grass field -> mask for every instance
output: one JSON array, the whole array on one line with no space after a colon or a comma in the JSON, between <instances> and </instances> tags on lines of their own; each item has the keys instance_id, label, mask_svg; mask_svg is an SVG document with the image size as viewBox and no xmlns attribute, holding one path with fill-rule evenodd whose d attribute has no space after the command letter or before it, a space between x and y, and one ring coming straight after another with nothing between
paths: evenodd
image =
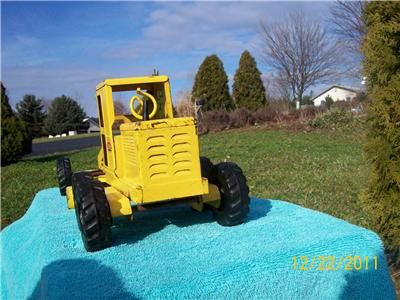
<instances>
[{"instance_id":1,"label":"grass field","mask_svg":"<svg viewBox=\"0 0 400 300\"><path fill-rule=\"evenodd\" d=\"M367 227L369 222L358 203L358 195L367 182L367 166L362 156L362 138L359 133L319 131L315 131L307 133L303 132L255 130L246 129L205 135L200 138L202 155L210 157L214 163L225 160L237 162L243 169L247 177L252 195L260 198L279 199L286 200L306 207L324 212L358 225ZM2 213L1 218L2 227L6 226L22 216L29 206L36 192L45 188L57 186L55 174L55 161L64 154L56 154L47 156L26 159L15 164L1 168L2 191L1 200ZM75 170L92 169L96 167L97 148L67 153ZM400 283L398 280L396 284L398 296L400 294Z\"/></svg>"},{"instance_id":2,"label":"grass field","mask_svg":"<svg viewBox=\"0 0 400 300\"><path fill-rule=\"evenodd\" d=\"M201 155L210 157L214 163L225 160L237 162L243 169L247 177L252 195L256 197L285 200L328 213L358 225L367 226L367 221L357 201L358 194L365 185L367 169L362 157L361 137L348 133L313 132L309 133L284 131L248 130L241 130L201 136ZM21 217L29 206L36 192L42 189L56 186L55 169L55 161L63 154L55 154L48 156L26 159L15 164L2 168L2 216L1 221L3 227ZM98 150L93 148L69 153L74 170L92 169L96 167L96 158Z\"/></svg>"}]
</instances>

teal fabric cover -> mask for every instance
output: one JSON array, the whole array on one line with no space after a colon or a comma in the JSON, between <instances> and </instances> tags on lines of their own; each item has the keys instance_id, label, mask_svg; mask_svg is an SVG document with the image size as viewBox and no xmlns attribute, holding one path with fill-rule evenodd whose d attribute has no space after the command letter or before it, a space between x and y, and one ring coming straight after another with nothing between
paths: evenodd
<instances>
[{"instance_id":1,"label":"teal fabric cover","mask_svg":"<svg viewBox=\"0 0 400 300\"><path fill-rule=\"evenodd\" d=\"M113 232L114 246L96 253L88 253L84 250L73 210L67 210L65 197L59 195L58 188L39 191L25 216L1 231L1 299L243 299L395 299L395 293L384 257L382 243L377 234L328 215L282 201L252 199L250 215L246 223L235 227L222 227L215 222L211 212L197 213L185 205L162 208L136 214L134 224L124 219L116 219ZM369 258L369 269L365 271L365 261L362 270L347 271L342 267L333 271L318 271L316 265L311 271L294 270L293 257L306 256L310 259L320 256L335 256L335 268L340 258L349 255ZM372 266L375 255L379 263L376 271Z\"/></svg>"}]
</instances>

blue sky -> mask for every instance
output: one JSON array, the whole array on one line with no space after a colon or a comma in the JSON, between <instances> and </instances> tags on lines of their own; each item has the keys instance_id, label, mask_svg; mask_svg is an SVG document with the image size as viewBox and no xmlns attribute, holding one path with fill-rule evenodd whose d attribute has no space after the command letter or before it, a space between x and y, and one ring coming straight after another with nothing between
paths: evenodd
<instances>
[{"instance_id":1,"label":"blue sky","mask_svg":"<svg viewBox=\"0 0 400 300\"><path fill-rule=\"evenodd\" d=\"M89 115L96 115L94 96L96 84L106 78L149 75L155 67L162 73L170 76L174 97L182 91L191 89L196 71L205 56L215 53L222 59L228 76L232 78L237 67L240 54L246 49L253 53L263 74L269 74L268 66L263 64L259 54L259 22L275 22L294 12L303 12L307 17L325 23L331 2L185 2L1 2L1 27L2 31L1 44L1 79L7 88L12 104L18 102L24 94L31 93L49 100L64 93L73 97L79 101Z\"/></svg>"}]
</instances>

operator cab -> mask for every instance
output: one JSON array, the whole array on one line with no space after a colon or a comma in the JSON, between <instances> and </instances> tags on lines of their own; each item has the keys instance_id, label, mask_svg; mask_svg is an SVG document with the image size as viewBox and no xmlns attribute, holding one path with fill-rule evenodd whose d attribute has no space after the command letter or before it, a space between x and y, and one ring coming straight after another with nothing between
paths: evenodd
<instances>
[{"instance_id":1,"label":"operator cab","mask_svg":"<svg viewBox=\"0 0 400 300\"><path fill-rule=\"evenodd\" d=\"M113 79L106 80L97 86L97 96L100 120L104 111L114 111L114 116L106 116L109 118L108 123L113 122L112 124L105 124L105 127L112 126L114 130L119 128L120 123L132 122L171 118L173 117L172 102L170 92L169 80L167 76L150 76L148 77ZM129 112L122 112L114 107L114 101L122 102L123 105L129 107Z\"/></svg>"},{"instance_id":2,"label":"operator cab","mask_svg":"<svg viewBox=\"0 0 400 300\"><path fill-rule=\"evenodd\" d=\"M149 76L147 77L137 77L113 79L108 79L100 83L96 88L96 92L102 149L99 154L100 168L104 168L107 173L118 175L118 167L121 167L122 161L118 162L116 153L122 150L122 131L126 131L138 130L139 126L153 126L155 121L162 120L166 122L173 119L173 112L169 81L168 76ZM129 107L129 112L122 112L115 109L115 101L117 100Z\"/></svg>"}]
</instances>

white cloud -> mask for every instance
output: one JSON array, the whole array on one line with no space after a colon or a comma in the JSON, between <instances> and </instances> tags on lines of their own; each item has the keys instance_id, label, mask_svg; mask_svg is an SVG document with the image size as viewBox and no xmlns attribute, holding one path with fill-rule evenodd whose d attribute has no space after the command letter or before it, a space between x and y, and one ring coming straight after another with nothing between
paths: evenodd
<instances>
[{"instance_id":1,"label":"white cloud","mask_svg":"<svg viewBox=\"0 0 400 300\"><path fill-rule=\"evenodd\" d=\"M302 11L311 18L320 18L325 14L328 7L327 3L295 2L286 3L268 2L194 2L185 3L179 2L156 3L158 7L147 16L143 17L144 25L140 37L132 37L132 41L126 43L123 48L110 50L105 53L106 56L116 58L125 58L146 59L168 55L178 55L182 53L202 56L214 53L221 55L237 56L245 49L255 49L260 21L270 22L277 21L285 17L289 12Z\"/></svg>"},{"instance_id":2,"label":"white cloud","mask_svg":"<svg viewBox=\"0 0 400 300\"><path fill-rule=\"evenodd\" d=\"M170 75L174 92L180 89L191 89L196 70L205 56L214 53L221 56L231 80L242 50L248 49L257 57L258 26L260 21L278 21L291 12L301 10L314 19L325 13L328 5L314 2L303 3L255 2L192 2L186 3L178 2L154 3L155 9L146 15L139 15L138 6L134 3L127 5L126 14L133 18L131 25L138 26L138 19L142 20L142 28L136 31L136 35L126 38L120 34L118 38L102 37L71 37L62 43L56 43L51 47L42 46L43 41L31 36L23 35L17 36L13 44L3 48L2 55L3 64L2 68L4 81L11 94L11 98L18 100L25 93L33 93L38 96L54 97L64 93L72 95L78 91L82 96L83 104L89 114L95 111L93 102L94 88L97 83L105 78L149 74L153 68L159 68L161 72ZM82 57L89 57L92 62L86 62ZM83 49L76 49L75 45L81 45ZM68 52L68 57L63 56L63 52ZM82 59L76 61L75 56ZM98 61L95 66L92 61Z\"/></svg>"}]
</instances>

